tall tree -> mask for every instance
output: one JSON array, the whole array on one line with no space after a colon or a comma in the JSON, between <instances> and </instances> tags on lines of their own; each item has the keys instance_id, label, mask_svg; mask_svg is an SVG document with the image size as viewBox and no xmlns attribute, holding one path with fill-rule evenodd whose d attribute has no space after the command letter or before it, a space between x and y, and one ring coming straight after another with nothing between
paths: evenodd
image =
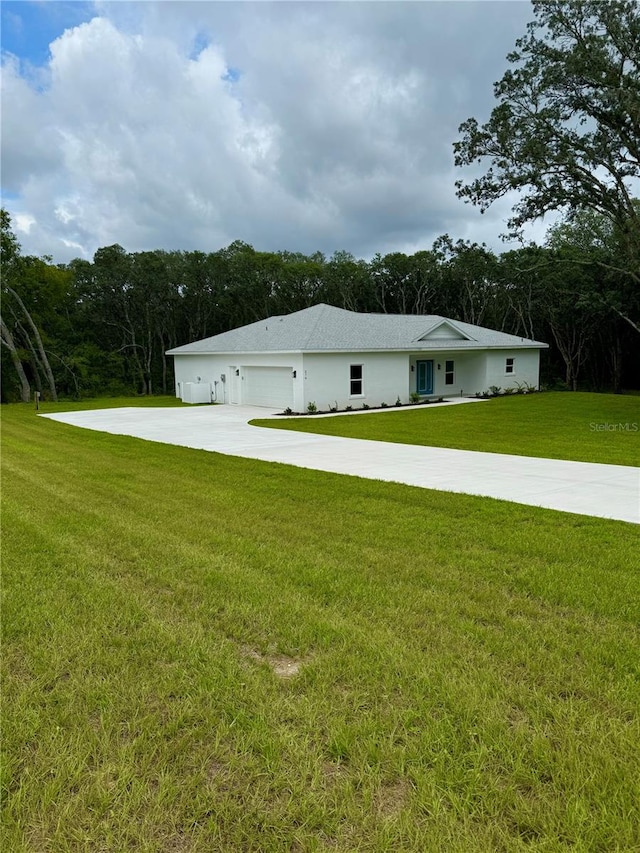
<instances>
[{"instance_id":1,"label":"tall tree","mask_svg":"<svg viewBox=\"0 0 640 853\"><path fill-rule=\"evenodd\" d=\"M371 282L369 265L363 260L357 260L351 253L344 250L337 250L324 266L323 285L320 297L321 301L353 311L361 311L366 312L374 310L374 294Z\"/></svg>"},{"instance_id":2,"label":"tall tree","mask_svg":"<svg viewBox=\"0 0 640 853\"><path fill-rule=\"evenodd\" d=\"M3 282L13 271L20 253L20 246L11 228L11 220L7 211L3 208L0 212L0 262ZM18 348L11 330L0 314L0 342L8 351L20 383L21 399L24 403L29 401L31 392L29 380L24 369Z\"/></svg>"},{"instance_id":3,"label":"tall tree","mask_svg":"<svg viewBox=\"0 0 640 853\"><path fill-rule=\"evenodd\" d=\"M445 300L442 313L469 323L480 325L495 324L496 302L498 295L498 263L493 253L484 246L459 239L455 244L448 235L443 235L435 241L434 246L441 267L441 299Z\"/></svg>"},{"instance_id":4,"label":"tall tree","mask_svg":"<svg viewBox=\"0 0 640 853\"><path fill-rule=\"evenodd\" d=\"M493 88L498 103L483 126L473 117L460 126L461 139L454 144L456 166L469 166L489 160L487 172L467 182L457 181L458 196L485 209L513 190L521 192L509 224L515 230L551 211L560 210L571 213L589 209L609 219L620 235L624 273L640 285L640 214L632 198L640 173L640 8L636 0L533 0L534 19L507 58L512 66Z\"/></svg>"},{"instance_id":5,"label":"tall tree","mask_svg":"<svg viewBox=\"0 0 640 853\"><path fill-rule=\"evenodd\" d=\"M592 354L596 332L602 322L602 311L596 299L587 297L595 292L596 286L593 267L563 265L563 250L546 250L550 262L541 264L538 273L538 295L544 316L565 366L565 385L572 391L578 390L578 381L583 367Z\"/></svg>"},{"instance_id":6,"label":"tall tree","mask_svg":"<svg viewBox=\"0 0 640 853\"><path fill-rule=\"evenodd\" d=\"M552 248L564 250L567 264L587 266L596 266L600 268L599 280L600 284L596 296L602 308L612 312L636 331L640 333L640 288L631 276L625 275L626 248L618 228L607 218L596 212L585 210L576 212L552 226L547 233L546 244ZM640 201L634 200L634 207L640 216Z\"/></svg>"},{"instance_id":7,"label":"tall tree","mask_svg":"<svg viewBox=\"0 0 640 853\"><path fill-rule=\"evenodd\" d=\"M124 355L126 368L139 393L151 393L149 372L147 368L148 340L145 334L147 330L146 311L140 316L140 289L134 277L134 259L118 244L98 249L94 255L94 274L92 300L97 320L110 328L111 336L107 338L111 346L117 343L117 351Z\"/></svg>"},{"instance_id":8,"label":"tall tree","mask_svg":"<svg viewBox=\"0 0 640 853\"><path fill-rule=\"evenodd\" d=\"M55 380L39 329L35 322L31 313L27 308L23 300L17 291L6 282L3 285L3 290L13 299L26 322L26 328L20 321L16 313L12 312L33 356L33 365L38 377L40 368L44 373L52 400L57 401L57 392Z\"/></svg>"},{"instance_id":9,"label":"tall tree","mask_svg":"<svg viewBox=\"0 0 640 853\"><path fill-rule=\"evenodd\" d=\"M582 282L573 292L573 303L578 315L586 311L600 316L597 331L601 344L601 354L610 365L609 384L617 392L621 387L627 342L637 344L637 338L632 342L630 328L640 329L640 289L620 271L622 249L617 230L607 218L591 211L583 211L552 226L547 233L546 245L553 250L551 263L559 267L558 273L571 280L576 280L574 269L578 268L583 271Z\"/></svg>"},{"instance_id":10,"label":"tall tree","mask_svg":"<svg viewBox=\"0 0 640 853\"><path fill-rule=\"evenodd\" d=\"M43 337L43 318L53 319L60 300L66 293L69 278L66 273L51 265L47 259L21 255L20 246L11 229L11 221L8 213L2 209L1 217L2 308L3 312L0 340L9 351L21 384L21 395L23 400L27 392L26 374L20 353L21 348L30 354L24 361L31 371L39 391L45 384L52 400L57 400L56 383Z\"/></svg>"},{"instance_id":11,"label":"tall tree","mask_svg":"<svg viewBox=\"0 0 640 853\"><path fill-rule=\"evenodd\" d=\"M175 268L173 276L177 281L178 291L181 299L183 332L176 329L176 334L181 334L183 338L171 340L171 346L209 336L226 330L223 325L219 325L221 320L220 303L224 288L222 269L224 262L217 254L208 254L198 251L172 253L172 263Z\"/></svg>"},{"instance_id":12,"label":"tall tree","mask_svg":"<svg viewBox=\"0 0 640 853\"><path fill-rule=\"evenodd\" d=\"M530 245L501 254L499 262L502 298L505 306L505 314L501 325L495 327L513 334L536 340L546 340L545 316L543 308L548 300L543 299L545 289L540 270L546 262L547 254L544 249L535 245Z\"/></svg>"},{"instance_id":13,"label":"tall tree","mask_svg":"<svg viewBox=\"0 0 640 853\"><path fill-rule=\"evenodd\" d=\"M11 330L0 315L0 341L6 348L9 352L11 360L20 382L21 398L22 402L29 402L31 394L31 389L30 384Z\"/></svg>"}]
</instances>

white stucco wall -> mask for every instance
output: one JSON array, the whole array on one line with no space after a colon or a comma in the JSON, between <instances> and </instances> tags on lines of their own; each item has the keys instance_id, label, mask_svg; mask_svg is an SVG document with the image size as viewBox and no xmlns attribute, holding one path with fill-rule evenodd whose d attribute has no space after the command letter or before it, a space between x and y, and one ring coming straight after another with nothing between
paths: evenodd
<instances>
[{"instance_id":1,"label":"white stucco wall","mask_svg":"<svg viewBox=\"0 0 640 853\"><path fill-rule=\"evenodd\" d=\"M539 388L539 375L540 349L490 350L486 356L486 366L485 381L483 390L487 390L492 386L496 386L502 389L509 388L515 388L520 384L526 383L535 387ZM506 358L514 358L514 372L509 374L506 371Z\"/></svg>"},{"instance_id":2,"label":"white stucco wall","mask_svg":"<svg viewBox=\"0 0 640 853\"><path fill-rule=\"evenodd\" d=\"M403 403L409 402L410 394L417 390L417 360L433 360L433 396L468 396L486 391L494 385L503 389L525 383L539 387L539 349L508 350L405 353L319 353L315 354L269 353L264 354L180 355L174 357L177 396L184 398L184 383L210 383L213 398L220 403L243 402L244 368L251 366L286 367L297 373L293 381L293 411L306 411L309 402L315 402L319 409L327 409L337 403L340 410L350 405L355 409L363 405L378 406L383 402L394 406L398 395ZM359 364L363 366L363 395L352 397L350 393L350 365ZM446 360L454 361L454 382L450 386L445 383ZM506 358L514 358L514 374L506 374ZM224 373L226 382L220 379Z\"/></svg>"},{"instance_id":3,"label":"white stucco wall","mask_svg":"<svg viewBox=\"0 0 640 853\"><path fill-rule=\"evenodd\" d=\"M310 402L315 402L319 409L326 409L336 404L342 409L349 405L356 409L366 403L371 406L378 406L384 401L390 406L394 405L398 396L404 404L409 401L409 359L407 353L339 353L305 354L303 363L304 371L304 404L301 410L305 410ZM350 396L350 365L363 365L363 394L358 396Z\"/></svg>"},{"instance_id":4,"label":"white stucco wall","mask_svg":"<svg viewBox=\"0 0 640 853\"><path fill-rule=\"evenodd\" d=\"M175 392L177 397L185 399L184 387L185 383L210 383L215 394L216 387L212 384L217 381L217 392L219 397L221 388L220 381L220 370L215 368L215 357L203 355L183 355L174 357Z\"/></svg>"},{"instance_id":5,"label":"white stucco wall","mask_svg":"<svg viewBox=\"0 0 640 853\"><path fill-rule=\"evenodd\" d=\"M287 367L296 372L296 377L293 381L294 397L294 410L303 410L302 356L298 354L275 353L271 354L223 354L219 355L195 354L174 355L175 389L176 396L183 398L183 383L197 382L199 376L202 383L211 383L216 400L218 403L243 402L243 385L245 381L243 368L251 366L270 366ZM239 377L232 375L235 370L239 371ZM223 374L226 381L220 380Z\"/></svg>"}]
</instances>

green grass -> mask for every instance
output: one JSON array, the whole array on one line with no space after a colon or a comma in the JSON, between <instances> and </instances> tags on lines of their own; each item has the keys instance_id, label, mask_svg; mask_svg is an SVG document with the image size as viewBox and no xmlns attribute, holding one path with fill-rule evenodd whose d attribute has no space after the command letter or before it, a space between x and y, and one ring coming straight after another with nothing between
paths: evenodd
<instances>
[{"instance_id":1,"label":"green grass","mask_svg":"<svg viewBox=\"0 0 640 853\"><path fill-rule=\"evenodd\" d=\"M154 396L129 396L105 398L90 398L79 401L67 400L56 403L44 400L39 403L39 414L72 411L80 411L110 408L133 407L193 407L194 404L185 404L179 399L172 395L158 395ZM31 406L33 410L35 414L35 406Z\"/></svg>"},{"instance_id":2,"label":"green grass","mask_svg":"<svg viewBox=\"0 0 640 853\"><path fill-rule=\"evenodd\" d=\"M345 851L632 851L640 846L640 680L638 530L634 525L246 460L82 430L36 417L30 406L2 407L3 647L3 850L22 851ZM283 657L300 671L288 679L275 674Z\"/></svg>"},{"instance_id":3,"label":"green grass","mask_svg":"<svg viewBox=\"0 0 640 853\"><path fill-rule=\"evenodd\" d=\"M389 410L383 413L372 412L326 418L307 417L294 419L256 420L251 423L260 426L399 443L436 446L499 453L626 465L640 465L640 399L636 396L581 393L546 392L541 394L507 396L463 405Z\"/></svg>"}]
</instances>

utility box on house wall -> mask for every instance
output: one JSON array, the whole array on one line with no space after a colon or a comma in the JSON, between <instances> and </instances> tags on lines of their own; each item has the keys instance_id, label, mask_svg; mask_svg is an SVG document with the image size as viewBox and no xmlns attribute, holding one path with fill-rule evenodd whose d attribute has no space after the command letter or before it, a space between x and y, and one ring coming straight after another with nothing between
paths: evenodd
<instances>
[{"instance_id":1,"label":"utility box on house wall","mask_svg":"<svg viewBox=\"0 0 640 853\"><path fill-rule=\"evenodd\" d=\"M187 382L182 384L182 402L193 404L200 403L210 403L212 399L211 384L206 382L198 383Z\"/></svg>"}]
</instances>

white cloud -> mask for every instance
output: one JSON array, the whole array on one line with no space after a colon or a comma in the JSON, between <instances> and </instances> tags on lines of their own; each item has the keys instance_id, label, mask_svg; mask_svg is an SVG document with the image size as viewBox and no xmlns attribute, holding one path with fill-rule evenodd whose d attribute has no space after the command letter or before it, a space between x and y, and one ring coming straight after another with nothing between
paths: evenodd
<instances>
[{"instance_id":1,"label":"white cloud","mask_svg":"<svg viewBox=\"0 0 640 853\"><path fill-rule=\"evenodd\" d=\"M505 69L504 56L523 29L530 12L525 4L355 3L204 3L102 4L93 20L69 29L51 44L51 58L38 87L26 80L18 63L9 59L3 70L3 187L17 197L8 206L14 217L30 217L23 241L24 251L50 254L59 262L116 242L130 250L172 248L214 250L239 238L262 249L302 251L347 249L361 256L413 246L426 249L443 232L474 239L477 231L496 246L501 213L482 216L455 198L452 147L459 123L470 115L486 116L492 107L491 84Z\"/></svg>"},{"instance_id":2,"label":"white cloud","mask_svg":"<svg viewBox=\"0 0 640 853\"><path fill-rule=\"evenodd\" d=\"M34 217L28 214L17 214L15 222L15 230L18 235L29 235L31 231L32 226L36 224L36 221Z\"/></svg>"}]
</instances>

